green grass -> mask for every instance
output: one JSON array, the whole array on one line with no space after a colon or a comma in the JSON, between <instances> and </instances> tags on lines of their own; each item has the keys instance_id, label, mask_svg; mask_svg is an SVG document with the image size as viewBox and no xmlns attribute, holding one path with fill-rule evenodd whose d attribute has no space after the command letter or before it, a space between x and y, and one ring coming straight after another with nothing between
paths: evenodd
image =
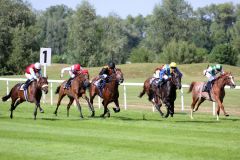
<instances>
[{"instance_id":1,"label":"green grass","mask_svg":"<svg viewBox=\"0 0 240 160\"><path fill-rule=\"evenodd\" d=\"M240 158L238 152L240 148L239 140L240 136L240 118L236 116L232 116L228 118L221 118L220 122L208 114L196 114L195 119L190 121L188 113L179 112L172 118L165 119L161 118L157 112L154 113L147 110L123 110L119 113L114 113L111 109L111 117L103 119L98 117L102 110L96 109L97 118L88 118L89 112L85 105L83 108L85 118L81 120L78 118L79 114L76 108L72 107L70 113L70 117L66 118L66 107L60 106L58 118L52 114L55 108L51 106L44 106L45 114L38 114L36 122L33 119L33 105L26 103L21 104L14 113L14 118L10 120L8 110L10 102L4 103L1 102L0 117L0 160L11 159L25 160L32 159L46 160L79 159L112 159L116 160L149 159L154 160L165 159L175 159L179 160L184 159L195 160L210 159L223 160L227 159L236 160Z\"/></svg>"}]
</instances>

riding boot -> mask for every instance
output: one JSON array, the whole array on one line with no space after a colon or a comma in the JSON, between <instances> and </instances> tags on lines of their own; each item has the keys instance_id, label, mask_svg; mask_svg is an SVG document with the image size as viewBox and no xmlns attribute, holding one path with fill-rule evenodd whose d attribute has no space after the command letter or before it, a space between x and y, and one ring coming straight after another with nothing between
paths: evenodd
<instances>
[{"instance_id":1,"label":"riding boot","mask_svg":"<svg viewBox=\"0 0 240 160\"><path fill-rule=\"evenodd\" d=\"M102 82L103 84L103 79L101 79L98 84L99 94L101 98L102 96L102 91L103 86Z\"/></svg>"},{"instance_id":2,"label":"riding boot","mask_svg":"<svg viewBox=\"0 0 240 160\"><path fill-rule=\"evenodd\" d=\"M208 89L205 91L210 92L211 88L211 81L208 81L206 85L206 89Z\"/></svg>"},{"instance_id":3,"label":"riding boot","mask_svg":"<svg viewBox=\"0 0 240 160\"><path fill-rule=\"evenodd\" d=\"M25 90L27 90L28 86L30 85L31 81L32 80L28 79L27 80L24 85L23 88Z\"/></svg>"},{"instance_id":4,"label":"riding boot","mask_svg":"<svg viewBox=\"0 0 240 160\"><path fill-rule=\"evenodd\" d=\"M66 89L68 89L70 86L71 82L73 78L69 78L64 87Z\"/></svg>"}]
</instances>

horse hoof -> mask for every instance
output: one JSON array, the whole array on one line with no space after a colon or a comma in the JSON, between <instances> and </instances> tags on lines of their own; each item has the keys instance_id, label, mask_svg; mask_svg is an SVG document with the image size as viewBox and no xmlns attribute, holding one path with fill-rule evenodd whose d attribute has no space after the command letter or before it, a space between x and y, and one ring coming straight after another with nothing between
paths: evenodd
<instances>
[{"instance_id":1,"label":"horse hoof","mask_svg":"<svg viewBox=\"0 0 240 160\"><path fill-rule=\"evenodd\" d=\"M228 115L230 114L225 114L226 117L230 116Z\"/></svg>"},{"instance_id":2,"label":"horse hoof","mask_svg":"<svg viewBox=\"0 0 240 160\"><path fill-rule=\"evenodd\" d=\"M115 113L120 112L120 108L113 108L113 109Z\"/></svg>"},{"instance_id":3,"label":"horse hoof","mask_svg":"<svg viewBox=\"0 0 240 160\"><path fill-rule=\"evenodd\" d=\"M102 118L104 118L104 114L103 114L99 116Z\"/></svg>"},{"instance_id":4,"label":"horse hoof","mask_svg":"<svg viewBox=\"0 0 240 160\"><path fill-rule=\"evenodd\" d=\"M44 113L44 110L41 110L40 113Z\"/></svg>"},{"instance_id":5,"label":"horse hoof","mask_svg":"<svg viewBox=\"0 0 240 160\"><path fill-rule=\"evenodd\" d=\"M94 117L95 116L95 112L92 112L91 116L89 117Z\"/></svg>"}]
</instances>

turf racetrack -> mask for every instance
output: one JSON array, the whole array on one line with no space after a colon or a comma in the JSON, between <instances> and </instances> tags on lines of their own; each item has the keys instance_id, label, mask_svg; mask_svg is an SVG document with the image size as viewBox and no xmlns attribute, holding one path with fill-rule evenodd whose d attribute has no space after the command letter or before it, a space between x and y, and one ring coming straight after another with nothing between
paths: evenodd
<instances>
[{"instance_id":1,"label":"turf racetrack","mask_svg":"<svg viewBox=\"0 0 240 160\"><path fill-rule=\"evenodd\" d=\"M239 160L240 156L239 152L240 148L240 117L235 115L228 117L221 116L220 121L216 121L216 118L209 113L205 114L199 113L195 115L195 119L191 120L188 113L177 112L173 118L164 119L160 117L158 113L147 110L137 110L130 109L126 110L122 109L120 113L113 113L112 107L108 107L111 111L111 117L103 119L98 117L104 110L96 108L96 118L88 118L89 112L87 107L83 105L83 110L85 118L81 120L78 118L79 114L75 106L70 109L70 117L66 117L66 107L62 105L59 109L59 113L57 117L52 114L56 106L42 106L45 110L44 114L38 113L36 122L33 119L33 111L34 105L29 103L22 103L14 112L14 118L10 120L8 111L10 102L4 103L0 102L0 160L10 159L25 160L63 160L61 159L75 160L79 159L84 160L96 159L123 160L137 160L141 159L148 160L170 159L182 160L180 159L199 160L213 159L220 160Z\"/></svg>"}]
</instances>

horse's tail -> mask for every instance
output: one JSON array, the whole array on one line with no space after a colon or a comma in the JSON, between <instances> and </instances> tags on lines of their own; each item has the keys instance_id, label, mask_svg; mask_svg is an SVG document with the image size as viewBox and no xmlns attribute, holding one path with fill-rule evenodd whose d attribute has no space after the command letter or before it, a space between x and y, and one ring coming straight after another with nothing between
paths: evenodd
<instances>
[{"instance_id":1,"label":"horse's tail","mask_svg":"<svg viewBox=\"0 0 240 160\"><path fill-rule=\"evenodd\" d=\"M193 88L195 84L195 82L192 82L189 88L188 93L192 92Z\"/></svg>"},{"instance_id":2,"label":"horse's tail","mask_svg":"<svg viewBox=\"0 0 240 160\"><path fill-rule=\"evenodd\" d=\"M55 92L55 94L58 94L60 90L61 85L59 86L58 86Z\"/></svg>"},{"instance_id":3,"label":"horse's tail","mask_svg":"<svg viewBox=\"0 0 240 160\"><path fill-rule=\"evenodd\" d=\"M10 92L8 95L7 95L3 97L2 98L3 103L4 102L8 100L11 96L12 92L12 88Z\"/></svg>"}]
</instances>

